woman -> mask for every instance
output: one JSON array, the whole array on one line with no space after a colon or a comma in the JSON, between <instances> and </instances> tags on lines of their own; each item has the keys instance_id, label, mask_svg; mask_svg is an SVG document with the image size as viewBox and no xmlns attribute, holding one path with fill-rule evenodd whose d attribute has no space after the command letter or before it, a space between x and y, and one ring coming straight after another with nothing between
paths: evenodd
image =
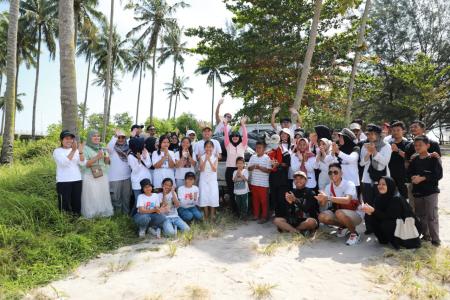
<instances>
[{"instance_id":1,"label":"woman","mask_svg":"<svg viewBox=\"0 0 450 300\"><path fill-rule=\"evenodd\" d=\"M116 213L121 212L125 214L129 214L130 210L131 180L130 182L131 170L128 164L128 157L129 147L126 139L126 135L120 130L116 130L114 135L108 144L107 148L111 162L108 174L109 179L111 199L114 210Z\"/></svg>"},{"instance_id":2,"label":"woman","mask_svg":"<svg viewBox=\"0 0 450 300\"><path fill-rule=\"evenodd\" d=\"M86 163L85 167L83 167L83 182L81 204L82 202L81 211L82 215L87 218L92 218L98 216L109 216L113 215L113 209L109 189L109 182L107 173L110 162L110 158L106 154L101 147L100 142L100 136L98 130L91 130L88 134L88 136L84 152Z\"/></svg>"},{"instance_id":3,"label":"woman","mask_svg":"<svg viewBox=\"0 0 450 300\"><path fill-rule=\"evenodd\" d=\"M241 119L242 136L238 131L234 131L229 133L226 119L224 119L224 145L227 152L226 167L225 177L227 186L228 194L229 195L233 211L237 214L237 208L236 204L234 200L234 190L233 173L236 169L236 161L237 157L244 157L247 147L248 143L248 139L247 130L245 125L246 123L247 117L243 116Z\"/></svg>"},{"instance_id":4,"label":"woman","mask_svg":"<svg viewBox=\"0 0 450 300\"><path fill-rule=\"evenodd\" d=\"M195 173L195 167L197 162L196 157L193 153L193 149L191 143L191 139L188 137L184 137L181 141L181 145L179 153L175 153L176 170L175 171L176 187L180 187L184 185L185 174L188 172L192 172Z\"/></svg>"},{"instance_id":5,"label":"woman","mask_svg":"<svg viewBox=\"0 0 450 300\"><path fill-rule=\"evenodd\" d=\"M301 138L297 143L296 147L293 154L291 156L291 175L298 171L302 171L307 174L307 180L306 187L311 189L315 189L317 185L314 168L316 164L315 163L315 155L310 151L310 147L307 138ZM293 187L293 185L290 186Z\"/></svg>"},{"instance_id":6,"label":"woman","mask_svg":"<svg viewBox=\"0 0 450 300\"><path fill-rule=\"evenodd\" d=\"M177 134L178 133L173 132L170 136L170 141L169 150L175 153L179 151L180 149L180 143L179 138Z\"/></svg>"},{"instance_id":7,"label":"woman","mask_svg":"<svg viewBox=\"0 0 450 300\"><path fill-rule=\"evenodd\" d=\"M373 206L366 203L362 206L362 210L367 214L366 221L372 229L380 244L391 244L394 248L398 249L399 247L394 238L394 234L396 226L396 220L403 217L403 205L409 206L404 199L403 200L397 190L394 180L391 177L385 176L379 180L377 188L378 192L377 196L375 197Z\"/></svg>"},{"instance_id":8,"label":"woman","mask_svg":"<svg viewBox=\"0 0 450 300\"><path fill-rule=\"evenodd\" d=\"M359 175L358 164L360 148L354 143L355 137L354 133L350 129L345 128L340 132L338 134L338 144L334 142L332 144L332 152L334 156L336 161L340 163L342 167L343 179L353 182L357 190L359 196L359 188L360 184Z\"/></svg>"},{"instance_id":9,"label":"woman","mask_svg":"<svg viewBox=\"0 0 450 300\"><path fill-rule=\"evenodd\" d=\"M138 138L136 137L129 140L129 144L128 163L131 169L131 183L135 201L137 201L138 197L142 192L141 182L143 179L147 179L151 180L152 177L149 169L152 165L150 155L145 147L145 143L143 138Z\"/></svg>"},{"instance_id":10,"label":"woman","mask_svg":"<svg viewBox=\"0 0 450 300\"><path fill-rule=\"evenodd\" d=\"M173 151L169 151L170 141L168 136L161 136L159 140L158 150L153 152L152 159L153 165L155 169L153 175L153 184L156 189L162 189L162 181L166 178L171 178L173 183L175 180L174 172L175 164L175 156Z\"/></svg>"},{"instance_id":11,"label":"woman","mask_svg":"<svg viewBox=\"0 0 450 300\"><path fill-rule=\"evenodd\" d=\"M323 191L325 189L326 185L330 183L330 178L328 174L329 165L335 160L331 153L331 146L332 142L326 138L322 138L319 142L319 151L316 157L315 169L319 170L318 183L318 188Z\"/></svg>"},{"instance_id":12,"label":"woman","mask_svg":"<svg viewBox=\"0 0 450 300\"><path fill-rule=\"evenodd\" d=\"M53 157L56 163L56 176L58 200L58 206L61 211L65 211L80 216L81 210L82 176L79 167L84 164L84 155L83 150L84 146L83 144L77 145L74 134L67 130L65 130L60 133L60 139L61 147L55 149L53 153Z\"/></svg>"}]
</instances>

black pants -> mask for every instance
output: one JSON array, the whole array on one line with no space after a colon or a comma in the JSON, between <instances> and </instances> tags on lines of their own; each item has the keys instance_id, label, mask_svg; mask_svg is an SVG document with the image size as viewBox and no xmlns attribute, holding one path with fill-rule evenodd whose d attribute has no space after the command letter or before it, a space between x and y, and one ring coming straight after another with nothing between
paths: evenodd
<instances>
[{"instance_id":1,"label":"black pants","mask_svg":"<svg viewBox=\"0 0 450 300\"><path fill-rule=\"evenodd\" d=\"M285 193L289 191L290 187L286 185L287 186L283 185L284 186L275 186L277 187L271 186L270 189L270 200L269 205L270 211L275 211L275 215L278 217L282 217L287 215L288 214L287 209L287 203L285 199Z\"/></svg>"},{"instance_id":2,"label":"black pants","mask_svg":"<svg viewBox=\"0 0 450 300\"><path fill-rule=\"evenodd\" d=\"M378 240L380 244L392 244L396 249L398 246L394 239L394 234L396 226L396 221L387 219L385 220L380 220L371 215L367 215L366 222L366 227L368 223Z\"/></svg>"},{"instance_id":3,"label":"black pants","mask_svg":"<svg viewBox=\"0 0 450 300\"><path fill-rule=\"evenodd\" d=\"M72 213L80 216L81 210L81 203L82 185L82 181L64 182L57 182L58 206L60 211L64 211Z\"/></svg>"},{"instance_id":4,"label":"black pants","mask_svg":"<svg viewBox=\"0 0 450 300\"><path fill-rule=\"evenodd\" d=\"M408 199L408 191L406 185L406 179L405 181L406 176L400 176L396 175L398 176L392 176L400 194L404 199Z\"/></svg>"},{"instance_id":5,"label":"black pants","mask_svg":"<svg viewBox=\"0 0 450 300\"><path fill-rule=\"evenodd\" d=\"M377 187L374 183L373 185L368 183L362 183L362 194L364 202L370 204L368 205L374 206L374 201L377 191ZM366 229L366 231L370 232L374 231L372 227L371 228L372 223L371 223L368 218L370 216L366 214L364 217L365 221Z\"/></svg>"},{"instance_id":6,"label":"black pants","mask_svg":"<svg viewBox=\"0 0 450 300\"><path fill-rule=\"evenodd\" d=\"M234 167L227 167L226 170L225 174L225 178L227 186L227 192L230 198L231 207L233 212L237 214L238 214L238 208L236 202L235 203L234 191L233 172L238 169Z\"/></svg>"}]
</instances>

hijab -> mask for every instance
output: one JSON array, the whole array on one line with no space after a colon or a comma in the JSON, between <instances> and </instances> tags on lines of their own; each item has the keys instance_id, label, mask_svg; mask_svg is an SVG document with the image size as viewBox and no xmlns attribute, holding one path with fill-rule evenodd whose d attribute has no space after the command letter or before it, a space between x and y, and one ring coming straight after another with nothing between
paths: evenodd
<instances>
[{"instance_id":1,"label":"hijab","mask_svg":"<svg viewBox=\"0 0 450 300\"><path fill-rule=\"evenodd\" d=\"M319 141L319 145L321 140L325 145L325 156L323 155L321 151L319 151L319 155L318 153L320 160L324 160L326 155L330 154L330 150L332 143L329 139L325 138L321 138Z\"/></svg>"},{"instance_id":2,"label":"hijab","mask_svg":"<svg viewBox=\"0 0 450 300\"><path fill-rule=\"evenodd\" d=\"M86 140L86 145L95 151L98 152L100 149L101 148L100 143L96 144L92 141L93 136L99 134L98 130L92 130L88 132L87 141Z\"/></svg>"},{"instance_id":3,"label":"hijab","mask_svg":"<svg viewBox=\"0 0 450 300\"><path fill-rule=\"evenodd\" d=\"M114 149L118 155L119 157L123 162L127 162L127 157L129 153L129 146L127 142L125 140L125 143L121 144L120 144L116 141L115 146L114 144Z\"/></svg>"},{"instance_id":4,"label":"hijab","mask_svg":"<svg viewBox=\"0 0 450 300\"><path fill-rule=\"evenodd\" d=\"M238 131L233 131L229 136L230 143L235 147L237 147L242 141L242 137ZM232 141L232 137L235 136L239 137L239 139L237 143L235 143Z\"/></svg>"},{"instance_id":5,"label":"hijab","mask_svg":"<svg viewBox=\"0 0 450 300\"><path fill-rule=\"evenodd\" d=\"M295 153L300 153L303 157L303 159L301 161L301 163L300 170L306 173L307 173L306 165L305 165L307 160L312 157L316 157L315 156L310 150L309 143L308 139L304 138L302 138L298 140L297 145L298 146L302 140L303 141L307 144L305 145L307 145L305 150L300 150L297 146L295 150L297 152Z\"/></svg>"},{"instance_id":6,"label":"hijab","mask_svg":"<svg viewBox=\"0 0 450 300\"><path fill-rule=\"evenodd\" d=\"M354 150L356 145L352 139L348 136L346 135L342 135L342 136L344 140L344 144L339 146L339 150L348 155L352 153Z\"/></svg>"},{"instance_id":7,"label":"hijab","mask_svg":"<svg viewBox=\"0 0 450 300\"><path fill-rule=\"evenodd\" d=\"M399 195L395 182L391 177L387 176L382 177L386 183L387 188L387 192L384 194L377 193L377 195L375 199L375 209L385 211L387 210L389 205L393 200L393 198L398 197Z\"/></svg>"}]
</instances>

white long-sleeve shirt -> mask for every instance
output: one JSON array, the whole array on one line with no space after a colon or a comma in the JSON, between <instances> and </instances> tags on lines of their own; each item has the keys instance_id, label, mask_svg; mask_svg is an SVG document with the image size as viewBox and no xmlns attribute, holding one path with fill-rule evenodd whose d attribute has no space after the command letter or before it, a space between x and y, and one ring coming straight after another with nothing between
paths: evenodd
<instances>
[{"instance_id":1,"label":"white long-sleeve shirt","mask_svg":"<svg viewBox=\"0 0 450 300\"><path fill-rule=\"evenodd\" d=\"M316 165L315 160L317 159L313 156L311 156L305 163L305 167L307 171L307 175L308 179L306 185L306 187L311 188L315 188L317 184L315 176L315 172L314 170ZM293 153L291 156L291 170L292 176L296 172L300 170L301 164L302 163L297 155Z\"/></svg>"},{"instance_id":2,"label":"white long-sleeve shirt","mask_svg":"<svg viewBox=\"0 0 450 300\"><path fill-rule=\"evenodd\" d=\"M151 180L152 182L151 174L149 169L152 165L150 156L148 155L144 158L142 158L141 162L134 156L130 154L129 156L128 154L128 163L131 169L131 177L132 189L135 190L141 190L140 181L146 178Z\"/></svg>"},{"instance_id":3,"label":"white long-sleeve shirt","mask_svg":"<svg viewBox=\"0 0 450 300\"><path fill-rule=\"evenodd\" d=\"M114 135L109 143L108 142L107 148L110 158L111 162L108 174L108 178L110 182L115 181L119 181L129 179L131 175L131 171L130 167L126 161L123 161L115 150L114 147L117 141L117 139Z\"/></svg>"},{"instance_id":4,"label":"white long-sleeve shirt","mask_svg":"<svg viewBox=\"0 0 450 300\"><path fill-rule=\"evenodd\" d=\"M377 170L381 171L386 167L386 175L390 177L390 173L388 165L391 157L392 152L391 145L387 144L381 148L380 152L377 152L372 158L372 160L378 162L378 166ZM361 157L360 164L364 169L362 179L362 183L368 183L372 184L373 183L368 172L369 167L371 162L370 157L366 159L367 151L366 144L361 148Z\"/></svg>"},{"instance_id":5,"label":"white long-sleeve shirt","mask_svg":"<svg viewBox=\"0 0 450 300\"><path fill-rule=\"evenodd\" d=\"M57 168L56 169L56 182L71 182L83 180L79 166L85 165L85 162L81 162L80 159L78 149L74 154L71 160L67 157L73 149L69 148L66 149L61 147L55 149L53 153L53 157L56 163Z\"/></svg>"},{"instance_id":6,"label":"white long-sleeve shirt","mask_svg":"<svg viewBox=\"0 0 450 300\"><path fill-rule=\"evenodd\" d=\"M359 174L358 167L359 154L358 152L354 151L349 154L343 153L345 152L340 151L338 155L338 157L342 160L341 164L343 175L343 179L353 182L355 186L360 186ZM335 162L338 162L337 158L336 158Z\"/></svg>"}]
</instances>

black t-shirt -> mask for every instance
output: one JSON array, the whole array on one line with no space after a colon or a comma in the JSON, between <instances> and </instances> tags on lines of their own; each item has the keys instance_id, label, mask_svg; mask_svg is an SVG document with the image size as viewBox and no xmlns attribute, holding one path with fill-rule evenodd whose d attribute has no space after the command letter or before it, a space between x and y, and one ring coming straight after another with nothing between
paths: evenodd
<instances>
[{"instance_id":1,"label":"black t-shirt","mask_svg":"<svg viewBox=\"0 0 450 300\"><path fill-rule=\"evenodd\" d=\"M426 180L421 182L418 184L413 184L412 194L417 197L422 197L430 195L435 193L439 193L438 182L443 176L443 171L441 163L439 159L429 156L425 158L421 158L417 156L418 157L413 158L408 168L407 175L409 180L411 180L411 177L417 175L426 177Z\"/></svg>"},{"instance_id":2,"label":"black t-shirt","mask_svg":"<svg viewBox=\"0 0 450 300\"><path fill-rule=\"evenodd\" d=\"M429 153L437 152L441 157L441 152L439 144L436 141L430 140L430 146L428 150L428 154ZM414 142L411 142L406 150L405 159L407 159L409 161L411 160L411 156L415 154L416 152L414 146Z\"/></svg>"},{"instance_id":3,"label":"black t-shirt","mask_svg":"<svg viewBox=\"0 0 450 300\"><path fill-rule=\"evenodd\" d=\"M279 216L287 219L288 223L294 226L298 226L303 218L313 218L318 220L319 210L319 206L318 201L314 197L316 192L306 187L302 189L293 189L292 192L296 198L296 201L290 205L286 200L284 202L285 208L283 211L285 215Z\"/></svg>"},{"instance_id":4,"label":"black t-shirt","mask_svg":"<svg viewBox=\"0 0 450 300\"><path fill-rule=\"evenodd\" d=\"M275 172L271 172L269 175L269 182L271 187L274 187L289 186L288 174L289 172L291 156L290 155L287 151L282 154L282 162L283 166L280 164Z\"/></svg>"},{"instance_id":5,"label":"black t-shirt","mask_svg":"<svg viewBox=\"0 0 450 300\"><path fill-rule=\"evenodd\" d=\"M395 152L393 151L391 155L390 161L388 166L391 174L391 177L396 178L405 178L406 176L405 158L401 156L399 152ZM406 140L402 140L400 143L396 143L393 141L389 144L396 144L399 150L405 152L405 156L406 158L406 151L409 146L411 142Z\"/></svg>"}]
</instances>

